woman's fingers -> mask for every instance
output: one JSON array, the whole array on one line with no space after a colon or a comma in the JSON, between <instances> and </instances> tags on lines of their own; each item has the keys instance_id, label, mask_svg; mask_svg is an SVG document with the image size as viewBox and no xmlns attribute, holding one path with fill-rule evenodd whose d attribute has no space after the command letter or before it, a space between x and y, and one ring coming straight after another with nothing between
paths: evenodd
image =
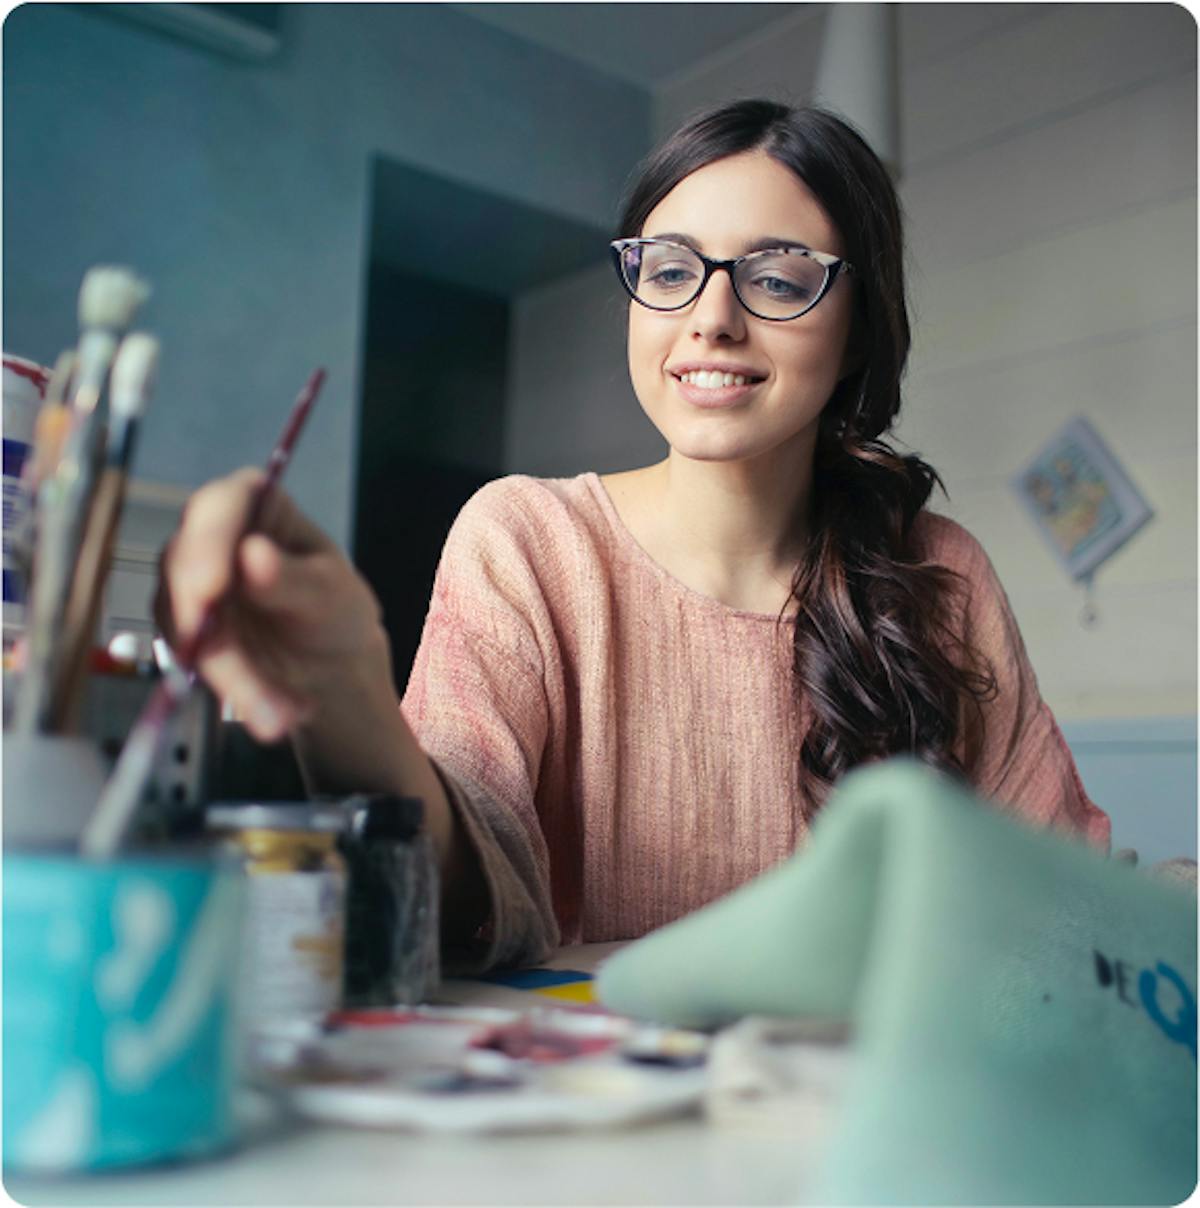
<instances>
[{"instance_id":1,"label":"woman's fingers","mask_svg":"<svg viewBox=\"0 0 1200 1208\"><path fill-rule=\"evenodd\" d=\"M298 555L285 552L267 537L257 534L247 537L239 546L238 566L245 598L257 609L288 623L291 633L312 652L329 654L358 648L368 642L369 634L378 625L381 615L377 600L361 576L335 547Z\"/></svg>"},{"instance_id":2,"label":"woman's fingers","mask_svg":"<svg viewBox=\"0 0 1200 1208\"><path fill-rule=\"evenodd\" d=\"M200 652L197 670L259 740L276 741L312 716L311 700L366 658L376 659L380 612L375 596L331 539L303 515L283 492L272 490L259 509L257 503L264 477L260 470L243 470L199 489L189 501L179 526L160 557L160 583L155 605L157 623L177 650L193 637L208 612L215 609L215 623ZM247 534L249 520L254 519L254 532Z\"/></svg>"},{"instance_id":3,"label":"woman's fingers","mask_svg":"<svg viewBox=\"0 0 1200 1208\"><path fill-rule=\"evenodd\" d=\"M338 587L330 572L327 556L322 554L292 555L286 553L267 536L256 534L243 539L238 551L238 566L247 595L256 607L298 621L318 625L325 617L331 597Z\"/></svg>"},{"instance_id":4,"label":"woman's fingers","mask_svg":"<svg viewBox=\"0 0 1200 1208\"><path fill-rule=\"evenodd\" d=\"M240 471L234 475L203 486L192 495L185 508L179 528L168 545L164 558L163 577L167 585L174 633L185 640L195 632L206 612L229 590L233 583L235 552L252 508L256 479L252 471Z\"/></svg>"},{"instance_id":5,"label":"woman's fingers","mask_svg":"<svg viewBox=\"0 0 1200 1208\"><path fill-rule=\"evenodd\" d=\"M166 549L161 570L167 598L159 603L169 605L171 630L185 640L195 632L207 611L232 589L237 573L237 552L255 508L263 480L262 471L246 469L201 487L188 501L179 528ZM274 488L268 497L259 518L260 528L287 552L305 553L333 547L328 538L300 512L283 492Z\"/></svg>"},{"instance_id":6,"label":"woman's fingers","mask_svg":"<svg viewBox=\"0 0 1200 1208\"><path fill-rule=\"evenodd\" d=\"M279 741L292 729L304 722L311 712L311 705L300 696L287 691L267 678L258 664L251 660L239 646L227 644L200 660L199 670L218 698L232 707L237 717L258 740L265 742Z\"/></svg>"}]
</instances>

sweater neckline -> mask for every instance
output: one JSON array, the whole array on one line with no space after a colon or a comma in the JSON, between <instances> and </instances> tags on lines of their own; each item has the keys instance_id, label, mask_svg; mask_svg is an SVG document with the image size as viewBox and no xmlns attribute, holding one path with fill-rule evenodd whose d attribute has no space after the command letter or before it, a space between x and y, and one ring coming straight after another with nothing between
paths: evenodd
<instances>
[{"instance_id":1,"label":"sweater neckline","mask_svg":"<svg viewBox=\"0 0 1200 1208\"><path fill-rule=\"evenodd\" d=\"M779 621L779 613L766 613L736 608L689 586L668 571L644 549L622 519L597 471L586 471L581 477L597 502L618 542L627 549L634 560L642 565L680 597L728 617L775 623Z\"/></svg>"}]
</instances>

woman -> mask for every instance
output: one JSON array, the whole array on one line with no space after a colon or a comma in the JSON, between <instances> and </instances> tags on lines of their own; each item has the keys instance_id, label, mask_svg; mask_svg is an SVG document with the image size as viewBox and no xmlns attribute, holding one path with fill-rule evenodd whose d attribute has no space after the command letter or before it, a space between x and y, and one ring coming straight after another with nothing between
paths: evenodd
<instances>
[{"instance_id":1,"label":"woman","mask_svg":"<svg viewBox=\"0 0 1200 1208\"><path fill-rule=\"evenodd\" d=\"M631 938L701 905L775 864L803 841L829 787L851 766L905 751L958 774L1017 815L1107 844L1108 820L1087 798L1056 724L1040 697L1012 615L985 553L962 528L923 509L937 475L921 460L896 454L881 439L895 421L908 344L898 203L882 165L855 132L827 113L746 100L691 121L647 161L627 203L613 254L630 302L627 353L637 398L670 446L664 462L621 474L549 481L514 476L488 485L465 506L446 541L423 638L401 709L391 693L387 646L374 596L331 542L279 494L261 531L235 546L256 474L246 471L198 492L164 558L163 626L187 634L237 566L240 581L200 670L264 741L291 734L311 783L325 791L383 789L422 796L443 869L448 935L477 967L540 958L557 942Z\"/></svg>"}]
</instances>

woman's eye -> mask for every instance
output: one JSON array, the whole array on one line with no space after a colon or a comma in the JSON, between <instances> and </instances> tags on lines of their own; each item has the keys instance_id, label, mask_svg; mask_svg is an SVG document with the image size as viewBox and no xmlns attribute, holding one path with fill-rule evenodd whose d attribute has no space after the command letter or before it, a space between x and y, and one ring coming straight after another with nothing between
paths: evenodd
<instances>
[{"instance_id":1,"label":"woman's eye","mask_svg":"<svg viewBox=\"0 0 1200 1208\"><path fill-rule=\"evenodd\" d=\"M695 275L693 271L686 267L680 266L661 266L656 268L645 277L647 281L660 288L673 288L681 286L694 279Z\"/></svg>"},{"instance_id":2,"label":"woman's eye","mask_svg":"<svg viewBox=\"0 0 1200 1208\"><path fill-rule=\"evenodd\" d=\"M775 275L761 275L753 280L751 284L754 289L764 293L775 299L802 300L809 296L810 291L804 284Z\"/></svg>"}]
</instances>

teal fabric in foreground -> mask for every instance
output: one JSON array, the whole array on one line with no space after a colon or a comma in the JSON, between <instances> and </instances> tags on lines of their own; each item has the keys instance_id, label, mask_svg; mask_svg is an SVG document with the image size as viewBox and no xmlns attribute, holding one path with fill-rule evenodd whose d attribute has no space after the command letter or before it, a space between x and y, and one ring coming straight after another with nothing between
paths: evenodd
<instances>
[{"instance_id":1,"label":"teal fabric in foreground","mask_svg":"<svg viewBox=\"0 0 1200 1208\"><path fill-rule=\"evenodd\" d=\"M817 1203L906 1204L1166 1204L1185 1199L1196 1183L1196 900L1191 893L1115 863L1069 839L1028 828L915 762L902 759L855 772L831 795L805 851L727 897L630 945L603 966L596 981L599 1000L618 1011L680 1025L710 1027L750 1014L848 1017L855 1033L856 1069L820 1171L810 1183Z\"/></svg>"}]
</instances>

